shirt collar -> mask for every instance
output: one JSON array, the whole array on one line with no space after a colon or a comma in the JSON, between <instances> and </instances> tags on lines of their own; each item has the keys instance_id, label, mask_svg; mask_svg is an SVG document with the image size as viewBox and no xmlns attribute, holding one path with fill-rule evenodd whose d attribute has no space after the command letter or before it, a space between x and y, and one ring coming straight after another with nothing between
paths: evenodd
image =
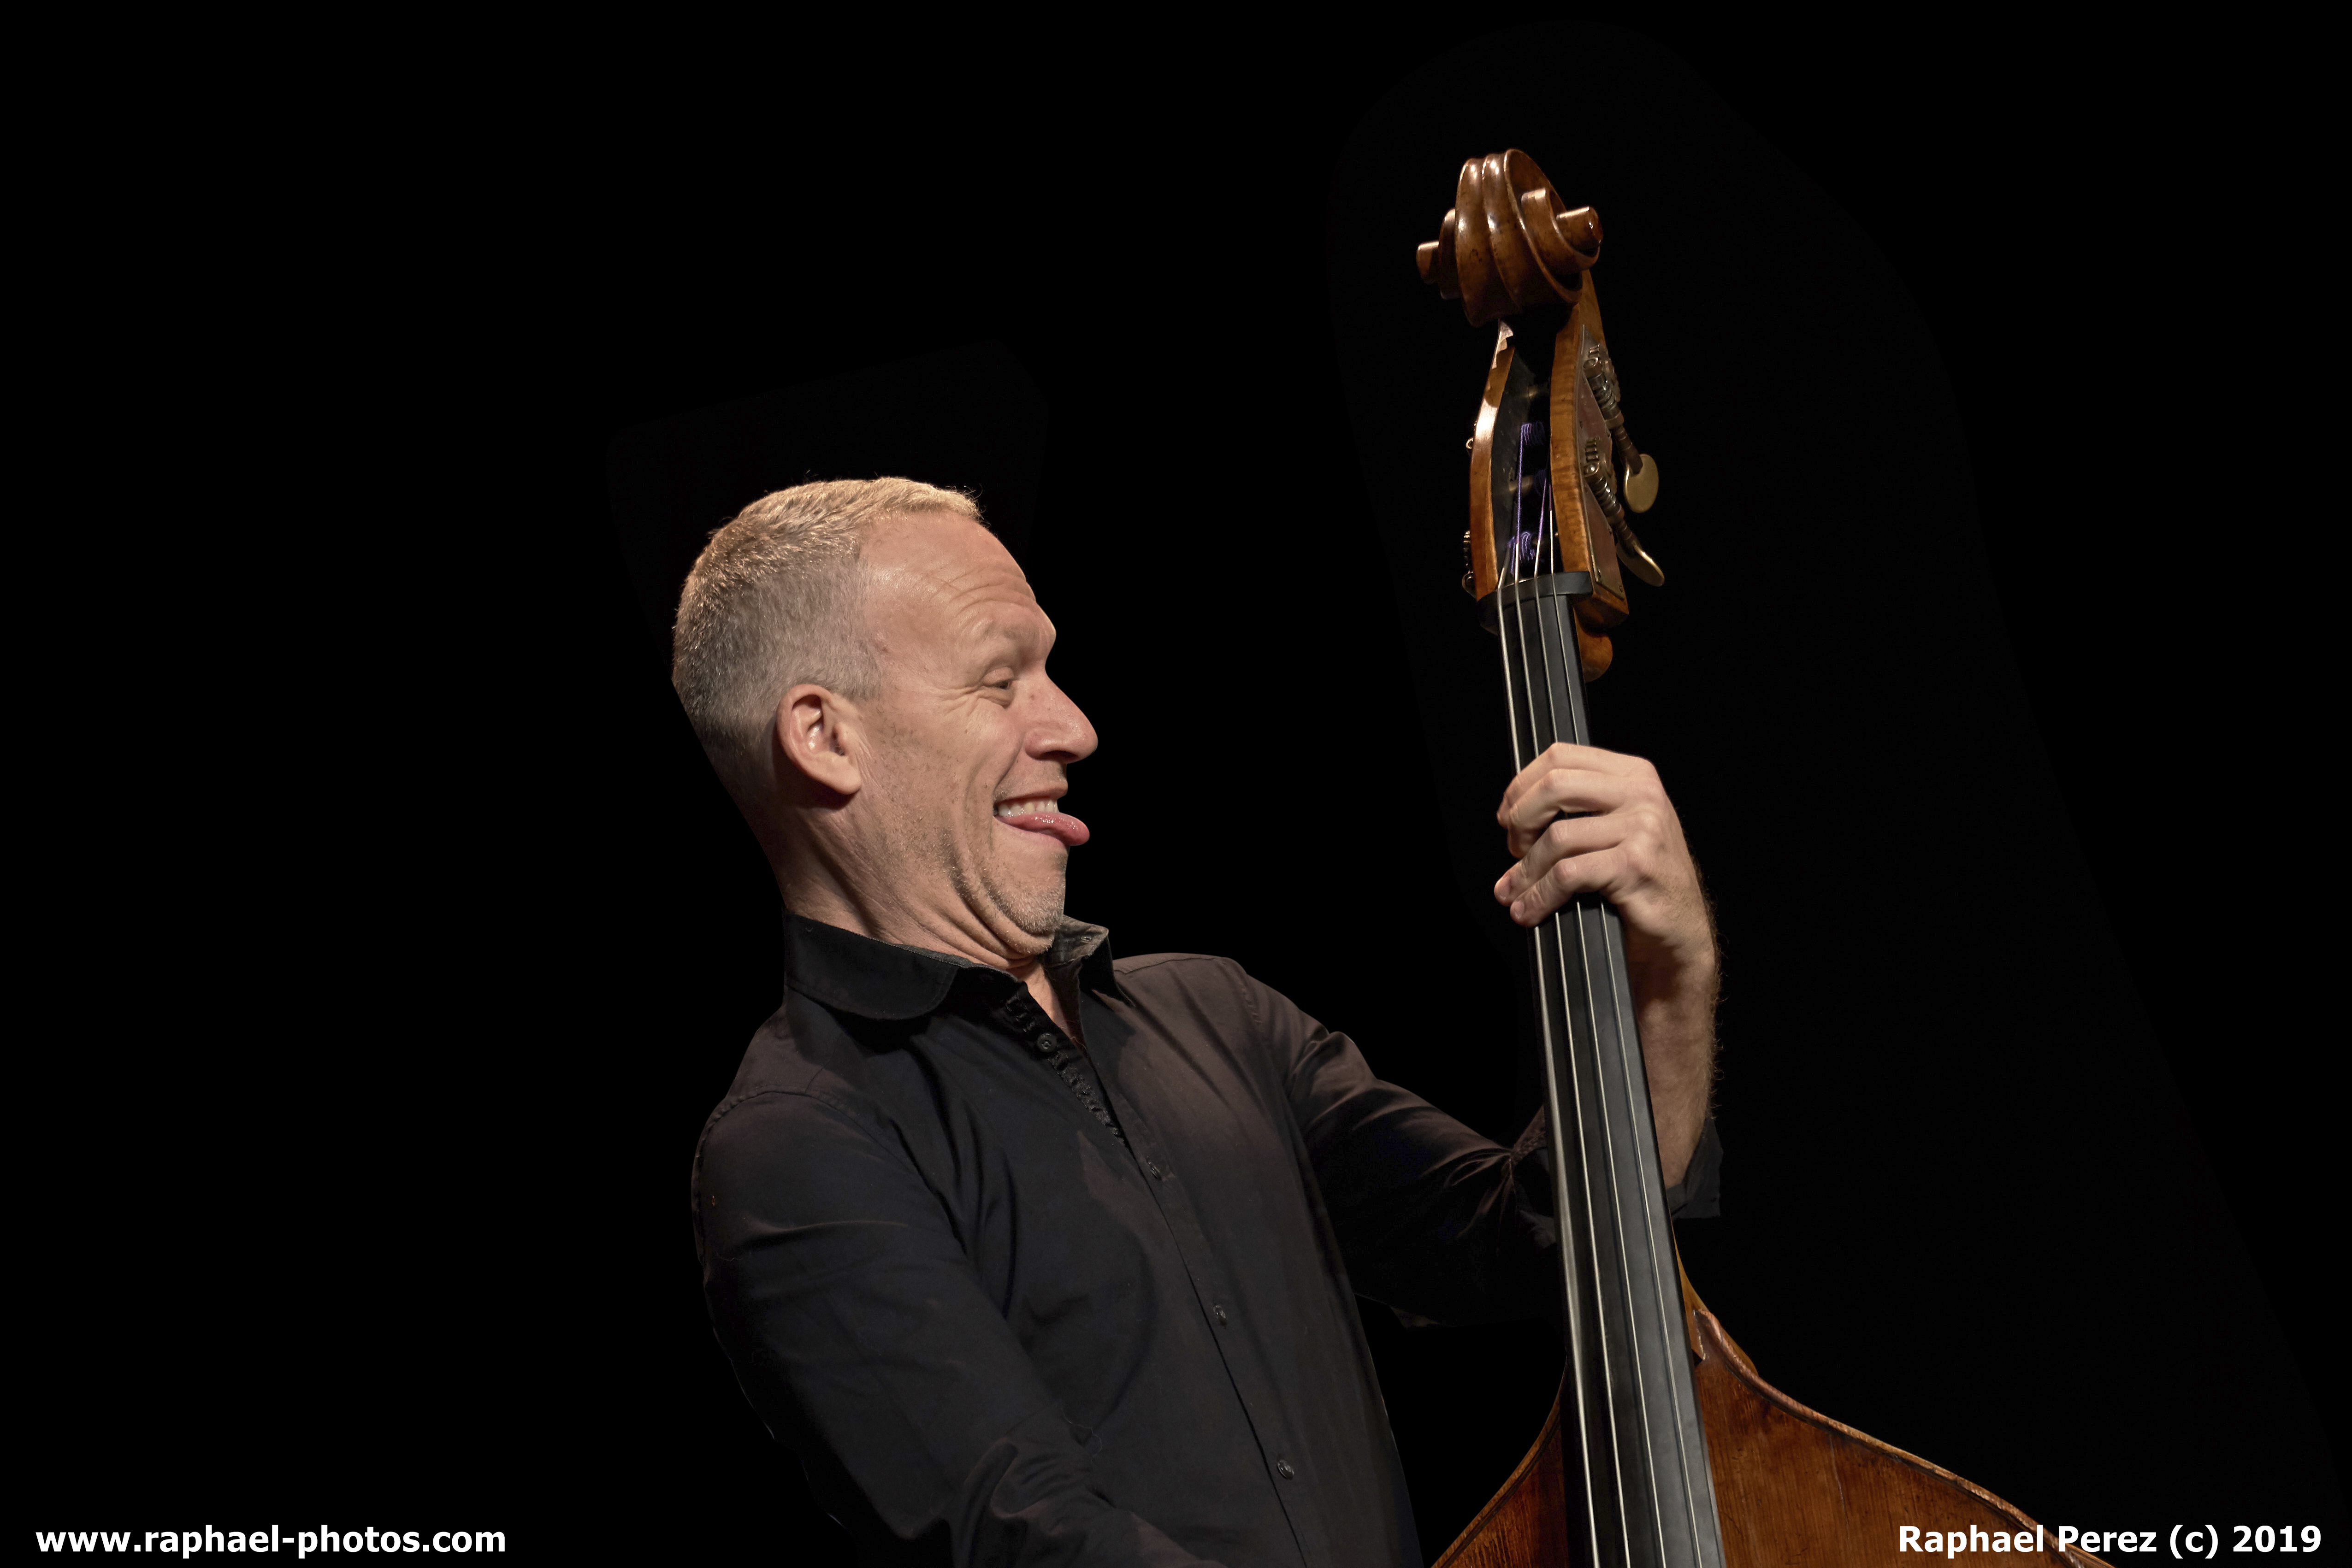
<instances>
[{"instance_id":1,"label":"shirt collar","mask_svg":"<svg viewBox=\"0 0 2352 1568\"><path fill-rule=\"evenodd\" d=\"M940 1009L960 982L999 1002L1019 987L1004 970L954 956L877 940L786 912L784 934L784 967L787 985L825 1006L879 1019L904 1019L926 1016ZM1107 928L1065 917L1044 960L1050 970L1076 964L1080 985L1125 998L1116 977Z\"/></svg>"}]
</instances>

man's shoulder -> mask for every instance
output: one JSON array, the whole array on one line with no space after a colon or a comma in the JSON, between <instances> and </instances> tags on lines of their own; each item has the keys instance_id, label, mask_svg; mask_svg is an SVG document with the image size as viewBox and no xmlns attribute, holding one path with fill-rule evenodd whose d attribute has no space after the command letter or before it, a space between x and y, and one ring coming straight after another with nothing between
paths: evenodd
<instances>
[{"instance_id":1,"label":"man's shoulder","mask_svg":"<svg viewBox=\"0 0 2352 1568\"><path fill-rule=\"evenodd\" d=\"M706 1121L701 1135L704 1143L746 1106L759 1105L766 1119L804 1117L824 1122L863 1124L872 1119L874 1107L858 1082L861 1052L824 1009L795 1005L796 997L789 992L785 1003L759 1028L747 1046L732 1082Z\"/></svg>"},{"instance_id":2,"label":"man's shoulder","mask_svg":"<svg viewBox=\"0 0 2352 1568\"><path fill-rule=\"evenodd\" d=\"M1174 952L1117 957L1112 967L1121 990L1139 1002L1161 995L1209 989L1223 993L1248 992L1255 985L1240 963L1229 957L1201 954Z\"/></svg>"},{"instance_id":3,"label":"man's shoulder","mask_svg":"<svg viewBox=\"0 0 2352 1568\"><path fill-rule=\"evenodd\" d=\"M1114 962L1113 967L1123 982L1129 975L1177 967L1179 977L1184 967L1204 967L1210 969L1237 974L1242 972L1239 963L1228 957L1202 954L1171 952L1118 957Z\"/></svg>"},{"instance_id":4,"label":"man's shoulder","mask_svg":"<svg viewBox=\"0 0 2352 1568\"><path fill-rule=\"evenodd\" d=\"M1134 1006L1146 1013L1171 1009L1226 1019L1256 1030L1286 1022L1298 1011L1287 998L1248 972L1239 961L1226 956L1192 953L1159 953L1116 959L1114 968L1120 990Z\"/></svg>"}]
</instances>

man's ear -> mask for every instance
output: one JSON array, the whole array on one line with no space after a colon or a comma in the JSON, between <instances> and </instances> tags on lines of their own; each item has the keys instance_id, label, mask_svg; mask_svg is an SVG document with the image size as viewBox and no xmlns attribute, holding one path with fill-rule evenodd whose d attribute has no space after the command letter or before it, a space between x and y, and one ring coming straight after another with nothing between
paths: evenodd
<instances>
[{"instance_id":1,"label":"man's ear","mask_svg":"<svg viewBox=\"0 0 2352 1568\"><path fill-rule=\"evenodd\" d=\"M859 720L855 705L824 687L805 684L789 689L779 705L775 737L783 759L780 779L788 790L814 784L820 792L842 800L853 796L862 788L862 775L851 754L851 739Z\"/></svg>"}]
</instances>

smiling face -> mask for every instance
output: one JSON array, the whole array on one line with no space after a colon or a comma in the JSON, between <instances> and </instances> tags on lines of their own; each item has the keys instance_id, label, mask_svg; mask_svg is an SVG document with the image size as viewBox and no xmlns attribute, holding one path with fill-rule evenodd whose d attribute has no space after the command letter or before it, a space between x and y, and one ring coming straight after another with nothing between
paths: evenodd
<instances>
[{"instance_id":1,"label":"smiling face","mask_svg":"<svg viewBox=\"0 0 2352 1568\"><path fill-rule=\"evenodd\" d=\"M1016 563L991 533L964 517L934 512L882 522L865 543L866 622L880 667L881 690L857 706L864 719L855 759L862 783L840 823L855 835L858 877L894 915L890 939L933 946L953 935L955 948L1023 959L1043 953L1061 921L1069 848L1087 836L1082 823L1052 809L1067 789L1066 768L1094 751L1097 737L1081 712L1045 673L1055 632Z\"/></svg>"}]
</instances>

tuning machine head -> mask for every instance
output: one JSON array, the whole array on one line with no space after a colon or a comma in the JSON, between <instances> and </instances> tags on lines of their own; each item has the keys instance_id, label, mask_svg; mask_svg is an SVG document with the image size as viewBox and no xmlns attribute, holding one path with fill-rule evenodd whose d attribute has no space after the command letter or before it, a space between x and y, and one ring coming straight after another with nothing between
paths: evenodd
<instances>
[{"instance_id":1,"label":"tuning machine head","mask_svg":"<svg viewBox=\"0 0 2352 1568\"><path fill-rule=\"evenodd\" d=\"M1621 490L1627 508L1636 514L1646 513L1654 504L1658 490L1658 474L1654 455L1639 454L1637 466L1624 475Z\"/></svg>"}]
</instances>

